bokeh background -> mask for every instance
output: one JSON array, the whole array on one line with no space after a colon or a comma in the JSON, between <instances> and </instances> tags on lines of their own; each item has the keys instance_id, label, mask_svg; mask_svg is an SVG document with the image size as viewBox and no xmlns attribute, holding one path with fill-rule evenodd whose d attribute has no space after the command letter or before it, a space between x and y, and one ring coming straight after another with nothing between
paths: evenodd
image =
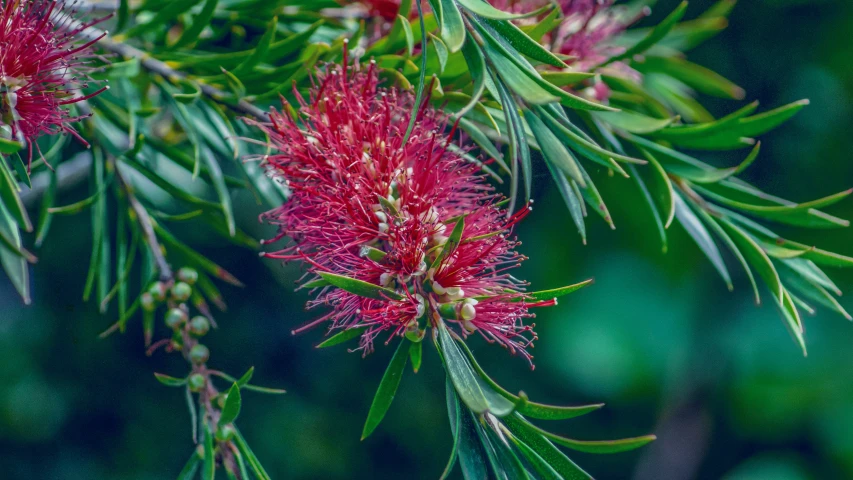
<instances>
[{"instance_id":1,"label":"bokeh background","mask_svg":"<svg viewBox=\"0 0 853 480\"><path fill-rule=\"evenodd\" d=\"M534 212L517 231L530 258L520 273L537 287L549 288L595 277L595 285L566 298L558 307L539 311L535 372L523 360L479 342L473 346L483 366L510 390L524 389L535 400L557 403L607 402L607 408L586 417L547 425L554 431L581 438L603 438L656 433L660 440L637 452L603 456L576 453L572 456L598 478L773 480L853 478L853 324L825 310L806 320L809 355L805 359L791 340L772 306L754 306L747 280L731 263L737 289L731 294L690 239L677 225L671 230L670 252L662 255L647 213L637 204L633 183L618 178L598 180L616 221L617 231L592 218L588 246L582 245L545 171L540 172ZM190 423L182 392L156 383L152 371L182 376L187 368L178 357L144 355L140 328L100 341L96 335L114 320L80 300L89 250L89 215L57 218L34 272L35 306L23 307L4 277L0 287L0 477L16 479L119 479L148 480L173 478L191 452ZM441 473L452 441L445 411L443 373L431 347L419 375L406 374L396 400L380 428L364 443L358 438L374 392L392 351L381 347L366 360L341 348L316 351L320 330L292 337L289 330L310 318L303 308L306 294L292 291L298 269L258 261L256 254L230 247L189 229L178 233L245 281L246 289L224 288L230 311L217 317L222 328L209 336L213 366L238 375L254 364L256 383L288 389L288 395L275 397L246 392L239 425L273 478L321 478L434 479ZM798 201L837 192L853 185L850 130L853 126L853 50L848 39L853 27L853 2L842 0L767 0L739 2L728 30L692 53L692 60L714 68L740 84L766 108L809 97L812 105L779 130L765 136L760 160L746 174L747 179L773 193ZM798 240L853 255L853 229L794 233ZM241 196L247 229L260 238L271 234L255 223L257 206ZM833 271L834 278L849 294L841 303L853 310L853 271ZM708 99L710 109L720 115L740 105ZM842 217L853 218L853 202L847 201L832 211ZM651 22L671 10L676 1L660 1ZM695 15L712 2L694 0L690 12Z\"/></svg>"}]
</instances>

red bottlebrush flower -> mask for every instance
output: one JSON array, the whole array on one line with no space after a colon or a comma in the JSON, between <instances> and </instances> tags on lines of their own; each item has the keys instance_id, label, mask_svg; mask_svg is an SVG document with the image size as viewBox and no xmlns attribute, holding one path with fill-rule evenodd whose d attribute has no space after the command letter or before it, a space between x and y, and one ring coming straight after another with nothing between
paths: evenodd
<instances>
[{"instance_id":1,"label":"red bottlebrush flower","mask_svg":"<svg viewBox=\"0 0 853 480\"><path fill-rule=\"evenodd\" d=\"M80 90L88 86L87 63L92 46L99 38L78 45L77 38L83 30L104 20L103 18L86 23L79 23L73 20L74 11L64 12L65 2L49 0L0 0L0 134L29 145L31 157L35 139L44 134L69 133L83 141L70 124L83 118L71 115L67 106L101 93L107 86L88 96L80 96Z\"/></svg>"},{"instance_id":2,"label":"red bottlebrush flower","mask_svg":"<svg viewBox=\"0 0 853 480\"><path fill-rule=\"evenodd\" d=\"M518 242L510 237L512 227L530 211L527 207L510 217L497 205L500 199L477 168L448 147L455 132L446 133L446 119L426 105L419 109L414 129L405 145L402 140L414 107L411 93L379 87L374 62L366 67L329 65L318 76L308 99L300 98L296 119L274 110L267 125L248 120L268 133L274 153L261 157L269 172L284 179L292 195L284 205L263 215L264 219L279 226L279 234L273 241L290 237L283 250L265 255L277 259L305 261L311 282L323 271L385 287L376 298L366 298L332 286L322 286L308 307L331 307L331 312L297 331L328 321L331 330L365 328L360 348L369 353L375 338L382 332L419 335L427 327L442 321L457 325L463 336L475 332L530 359L526 349L535 337L531 327L522 323L533 316L527 308L546 304L527 304L523 291L525 284L507 273L524 259L514 250Z\"/></svg>"}]
</instances>

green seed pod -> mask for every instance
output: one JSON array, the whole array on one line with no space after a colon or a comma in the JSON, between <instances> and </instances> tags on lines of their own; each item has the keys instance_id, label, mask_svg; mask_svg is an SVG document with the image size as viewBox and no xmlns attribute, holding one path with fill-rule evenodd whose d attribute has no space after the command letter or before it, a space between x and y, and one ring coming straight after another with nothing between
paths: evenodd
<instances>
[{"instance_id":1,"label":"green seed pod","mask_svg":"<svg viewBox=\"0 0 853 480\"><path fill-rule=\"evenodd\" d=\"M195 364L202 364L206 362L209 358L209 350L204 344L198 344L193 346L189 354L190 360Z\"/></svg>"},{"instance_id":2,"label":"green seed pod","mask_svg":"<svg viewBox=\"0 0 853 480\"><path fill-rule=\"evenodd\" d=\"M235 433L234 428L230 425L225 425L217 430L215 437L217 441L222 442L226 442L230 440L234 437Z\"/></svg>"},{"instance_id":3,"label":"green seed pod","mask_svg":"<svg viewBox=\"0 0 853 480\"><path fill-rule=\"evenodd\" d=\"M199 392L205 387L206 383L206 379L204 375L197 373L195 373L189 376L188 383L189 387L192 392Z\"/></svg>"},{"instance_id":4,"label":"green seed pod","mask_svg":"<svg viewBox=\"0 0 853 480\"><path fill-rule=\"evenodd\" d=\"M182 267L177 273L177 278L181 281L186 283L190 285L194 285L198 279L198 272L194 269L187 267Z\"/></svg>"},{"instance_id":5,"label":"green seed pod","mask_svg":"<svg viewBox=\"0 0 853 480\"><path fill-rule=\"evenodd\" d=\"M189 327L190 332L193 336L200 337L204 336L209 331L210 327L210 322L206 317L202 316L194 316L190 322Z\"/></svg>"},{"instance_id":6,"label":"green seed pod","mask_svg":"<svg viewBox=\"0 0 853 480\"><path fill-rule=\"evenodd\" d=\"M156 302L152 295L148 292L143 292L140 298L140 303L143 310L149 312L153 312L156 308Z\"/></svg>"},{"instance_id":7,"label":"green seed pod","mask_svg":"<svg viewBox=\"0 0 853 480\"><path fill-rule=\"evenodd\" d=\"M167 290L165 284L162 282L158 281L152 283L148 289L148 293L158 302L163 302L166 298L166 294Z\"/></svg>"},{"instance_id":8,"label":"green seed pod","mask_svg":"<svg viewBox=\"0 0 853 480\"><path fill-rule=\"evenodd\" d=\"M183 310L179 308L172 308L166 313L165 318L165 324L170 328L174 330L181 328L186 321L188 317L187 313Z\"/></svg>"},{"instance_id":9,"label":"green seed pod","mask_svg":"<svg viewBox=\"0 0 853 480\"><path fill-rule=\"evenodd\" d=\"M171 292L172 296L176 301L181 302L188 300L192 293L192 289L189 284L182 282L177 282L172 288Z\"/></svg>"}]
</instances>

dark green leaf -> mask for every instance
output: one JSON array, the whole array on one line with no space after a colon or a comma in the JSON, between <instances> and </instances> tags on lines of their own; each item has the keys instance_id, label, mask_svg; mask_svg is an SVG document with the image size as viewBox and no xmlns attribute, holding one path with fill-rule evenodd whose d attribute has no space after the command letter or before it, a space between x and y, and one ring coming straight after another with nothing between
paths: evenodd
<instances>
[{"instance_id":1,"label":"dark green leaf","mask_svg":"<svg viewBox=\"0 0 853 480\"><path fill-rule=\"evenodd\" d=\"M651 30L648 35L626 50L621 54L611 58L606 63L617 61L624 59L630 59L636 55L644 52L664 38L672 30L685 14L688 2L684 1L671 13Z\"/></svg>"},{"instance_id":2,"label":"dark green leaf","mask_svg":"<svg viewBox=\"0 0 853 480\"><path fill-rule=\"evenodd\" d=\"M383 376L378 387L369 411L367 419L363 429L361 439L363 440L369 436L379 424L384 417L390 407L400 383L408 357L412 342L404 338L402 339Z\"/></svg>"},{"instance_id":3,"label":"dark green leaf","mask_svg":"<svg viewBox=\"0 0 853 480\"><path fill-rule=\"evenodd\" d=\"M526 444L533 450L566 480L588 480L592 478L589 474L584 471L563 453L559 450L532 425L519 415L509 415L502 420L515 436Z\"/></svg>"}]
</instances>

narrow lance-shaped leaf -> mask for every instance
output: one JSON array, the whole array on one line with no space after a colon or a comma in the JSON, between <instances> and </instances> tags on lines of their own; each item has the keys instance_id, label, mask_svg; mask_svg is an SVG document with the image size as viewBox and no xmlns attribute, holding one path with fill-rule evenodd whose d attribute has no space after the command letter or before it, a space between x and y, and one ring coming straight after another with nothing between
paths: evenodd
<instances>
[{"instance_id":1,"label":"narrow lance-shaped leaf","mask_svg":"<svg viewBox=\"0 0 853 480\"><path fill-rule=\"evenodd\" d=\"M412 342L404 338L400 342L380 382L370 408L366 422L364 426L361 438L363 440L369 436L379 424L387 412L394 398L404 372Z\"/></svg>"},{"instance_id":2,"label":"narrow lance-shaped leaf","mask_svg":"<svg viewBox=\"0 0 853 480\"><path fill-rule=\"evenodd\" d=\"M317 272L321 277L332 285L359 296L381 300L402 300L406 297L397 293L393 290L372 284L368 282L327 272Z\"/></svg>"},{"instance_id":3,"label":"narrow lance-shaped leaf","mask_svg":"<svg viewBox=\"0 0 853 480\"><path fill-rule=\"evenodd\" d=\"M235 382L229 389L226 395L226 399L218 423L219 427L221 427L231 423L237 418L241 410L242 402L240 391L240 386Z\"/></svg>"}]
</instances>

